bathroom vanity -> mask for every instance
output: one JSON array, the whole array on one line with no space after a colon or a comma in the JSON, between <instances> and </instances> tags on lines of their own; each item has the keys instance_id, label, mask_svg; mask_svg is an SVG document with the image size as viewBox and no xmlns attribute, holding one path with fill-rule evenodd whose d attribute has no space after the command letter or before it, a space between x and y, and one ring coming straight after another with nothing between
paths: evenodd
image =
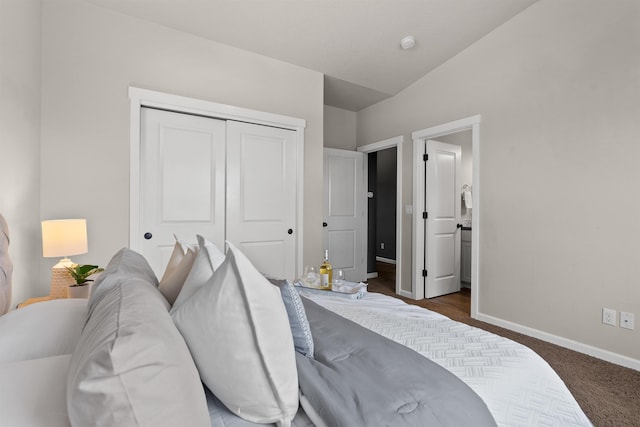
<instances>
[{"instance_id":1,"label":"bathroom vanity","mask_svg":"<svg viewBox=\"0 0 640 427\"><path fill-rule=\"evenodd\" d=\"M472 232L470 227L462 227L461 232L461 269L460 274L462 286L470 287L471 281L471 265L472 243Z\"/></svg>"}]
</instances>

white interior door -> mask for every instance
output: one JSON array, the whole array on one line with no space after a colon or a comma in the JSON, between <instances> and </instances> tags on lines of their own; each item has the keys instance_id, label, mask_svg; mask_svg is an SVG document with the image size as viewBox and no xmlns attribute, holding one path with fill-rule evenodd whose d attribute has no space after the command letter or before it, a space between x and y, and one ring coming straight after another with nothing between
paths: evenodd
<instances>
[{"instance_id":1,"label":"white interior door","mask_svg":"<svg viewBox=\"0 0 640 427\"><path fill-rule=\"evenodd\" d=\"M459 291L460 287L460 227L459 229L461 204L460 189L460 179L461 147L436 141L430 140L425 143L427 156L425 184L426 192L425 197L426 225L425 264L426 276L425 297L430 298Z\"/></svg>"},{"instance_id":2,"label":"white interior door","mask_svg":"<svg viewBox=\"0 0 640 427\"><path fill-rule=\"evenodd\" d=\"M324 212L325 224L323 236L325 248L329 250L329 257L334 271L338 269L344 270L346 279L350 281L359 281L366 280L366 207L364 153L343 150L324 148L324 186Z\"/></svg>"},{"instance_id":3,"label":"white interior door","mask_svg":"<svg viewBox=\"0 0 640 427\"><path fill-rule=\"evenodd\" d=\"M227 238L243 251L260 271L273 277L294 279L296 272L296 233L300 232L296 227L296 182L297 178L296 163L297 151L295 131L240 122L228 121L227 129Z\"/></svg>"},{"instance_id":4,"label":"white interior door","mask_svg":"<svg viewBox=\"0 0 640 427\"><path fill-rule=\"evenodd\" d=\"M140 235L136 245L159 277L164 271L175 242L173 235L195 244L195 234L201 234L223 249L225 232L225 121L147 108L141 108L140 172Z\"/></svg>"}]
</instances>

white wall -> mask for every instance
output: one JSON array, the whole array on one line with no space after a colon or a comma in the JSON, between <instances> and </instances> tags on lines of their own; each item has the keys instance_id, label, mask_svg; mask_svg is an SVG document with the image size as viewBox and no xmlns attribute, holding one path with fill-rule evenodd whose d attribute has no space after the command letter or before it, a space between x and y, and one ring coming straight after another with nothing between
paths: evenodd
<instances>
[{"instance_id":1,"label":"white wall","mask_svg":"<svg viewBox=\"0 0 640 427\"><path fill-rule=\"evenodd\" d=\"M410 132L481 113L482 117L479 159L482 196L480 203L480 313L635 360L640 362L640 328L637 319L635 331L601 325L601 307L632 312L640 319L639 255L640 224L635 218L640 210L639 184L640 180L640 101L640 1L603 2L596 0L541 0L396 96L358 113L358 146L402 134L409 140ZM411 222L404 222L403 280L410 280ZM410 142L405 143L405 183L412 183ZM411 203L411 189L404 187L403 204Z\"/></svg>"},{"instance_id":2,"label":"white wall","mask_svg":"<svg viewBox=\"0 0 640 427\"><path fill-rule=\"evenodd\" d=\"M356 118L357 116L355 112L326 105L324 107L324 147L355 151L356 147Z\"/></svg>"},{"instance_id":3,"label":"white wall","mask_svg":"<svg viewBox=\"0 0 640 427\"><path fill-rule=\"evenodd\" d=\"M11 241L9 251L14 264L12 307L29 297L34 296L29 290L39 285L39 265L42 257L39 216L40 158L40 102L41 0L0 0L0 106L0 180L2 187L0 194L0 211L9 223Z\"/></svg>"},{"instance_id":4,"label":"white wall","mask_svg":"<svg viewBox=\"0 0 640 427\"><path fill-rule=\"evenodd\" d=\"M321 258L321 210L317 210L317 194L322 194L322 155L323 78L322 74L119 14L83 2L67 1L44 4L43 15L42 104L42 186L41 211L44 218L79 216L88 218L89 254L73 258L78 262L106 264L117 249L128 245L129 225L129 112L128 86L134 86L300 118L307 120L305 151L305 194L314 195L304 201L305 259L316 261ZM46 262L43 271L51 267Z\"/></svg>"}]
</instances>

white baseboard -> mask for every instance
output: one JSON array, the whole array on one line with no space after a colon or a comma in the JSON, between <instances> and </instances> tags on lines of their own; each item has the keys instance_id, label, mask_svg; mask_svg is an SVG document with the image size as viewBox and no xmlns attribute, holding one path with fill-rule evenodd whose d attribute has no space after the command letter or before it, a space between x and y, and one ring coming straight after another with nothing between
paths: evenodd
<instances>
[{"instance_id":1,"label":"white baseboard","mask_svg":"<svg viewBox=\"0 0 640 427\"><path fill-rule=\"evenodd\" d=\"M554 344L610 362L625 367L640 371L640 360L634 359L629 357L565 338L515 323L491 316L480 313L478 313L477 320L478 320L498 326Z\"/></svg>"},{"instance_id":2,"label":"white baseboard","mask_svg":"<svg viewBox=\"0 0 640 427\"><path fill-rule=\"evenodd\" d=\"M402 290L401 288L399 295L404 297L407 298L414 299L411 292L410 291Z\"/></svg>"},{"instance_id":3,"label":"white baseboard","mask_svg":"<svg viewBox=\"0 0 640 427\"><path fill-rule=\"evenodd\" d=\"M381 257L377 257L376 255L376 261L377 261L390 264L396 264L396 260Z\"/></svg>"},{"instance_id":4,"label":"white baseboard","mask_svg":"<svg viewBox=\"0 0 640 427\"><path fill-rule=\"evenodd\" d=\"M367 279L373 278L377 278L378 277L378 273L376 272L370 272L372 273L367 273Z\"/></svg>"}]
</instances>

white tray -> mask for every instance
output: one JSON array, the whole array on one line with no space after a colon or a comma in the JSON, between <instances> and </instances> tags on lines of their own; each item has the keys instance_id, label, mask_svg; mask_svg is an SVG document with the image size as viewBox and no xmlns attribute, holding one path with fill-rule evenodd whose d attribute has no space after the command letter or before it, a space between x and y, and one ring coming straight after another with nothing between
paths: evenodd
<instances>
[{"instance_id":1,"label":"white tray","mask_svg":"<svg viewBox=\"0 0 640 427\"><path fill-rule=\"evenodd\" d=\"M345 282L342 289L338 291L330 289L306 286L297 280L294 284L300 293L308 292L312 294L335 296L352 299L360 299L366 292L366 283Z\"/></svg>"}]
</instances>

